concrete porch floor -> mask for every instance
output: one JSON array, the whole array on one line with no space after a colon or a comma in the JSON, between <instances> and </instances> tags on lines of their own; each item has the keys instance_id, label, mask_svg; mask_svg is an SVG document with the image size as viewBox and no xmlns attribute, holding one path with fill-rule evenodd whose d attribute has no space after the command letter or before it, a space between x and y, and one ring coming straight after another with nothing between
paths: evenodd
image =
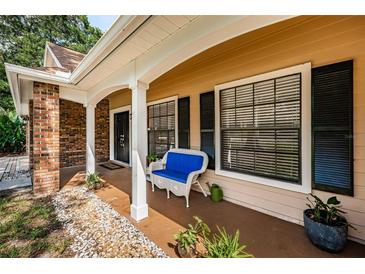
<instances>
[{"instance_id":1,"label":"concrete porch floor","mask_svg":"<svg viewBox=\"0 0 365 274\"><path fill-rule=\"evenodd\" d=\"M147 185L147 198L149 206L149 218L137 223L129 218L131 187L131 168L126 168L111 170L98 166L97 170L107 182L107 187L97 191L97 195L107 202L121 214L127 217L148 237L158 245L171 257L177 257L171 245L174 241L172 235L193 221L193 216L200 216L213 230L217 225L225 227L228 232L234 233L236 229L240 229L241 242L247 244L247 251L258 257L365 257L365 246L350 240L345 250L335 255L321 250L313 246L305 234L303 227L232 203L225 201L214 203L200 193L192 191L190 197L190 208L185 208L185 199L171 195L170 199L166 199L166 191L157 189L152 193L150 184ZM61 169L61 187L82 183L82 175L83 167L73 167Z\"/></svg>"}]
</instances>

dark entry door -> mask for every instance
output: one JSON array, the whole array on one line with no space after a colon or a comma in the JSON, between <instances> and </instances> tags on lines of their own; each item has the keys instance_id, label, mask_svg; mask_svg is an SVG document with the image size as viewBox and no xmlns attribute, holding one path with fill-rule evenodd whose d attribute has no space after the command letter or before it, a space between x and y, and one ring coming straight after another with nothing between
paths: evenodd
<instances>
[{"instance_id":1,"label":"dark entry door","mask_svg":"<svg viewBox=\"0 0 365 274\"><path fill-rule=\"evenodd\" d=\"M127 163L129 163L129 111L124 111L126 112L116 113L114 115L114 159L117 160Z\"/></svg>"}]
</instances>

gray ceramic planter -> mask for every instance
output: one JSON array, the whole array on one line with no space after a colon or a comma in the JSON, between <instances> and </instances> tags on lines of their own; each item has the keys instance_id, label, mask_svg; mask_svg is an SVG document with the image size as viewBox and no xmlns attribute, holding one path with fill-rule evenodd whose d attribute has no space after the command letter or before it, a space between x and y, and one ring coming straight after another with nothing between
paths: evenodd
<instances>
[{"instance_id":1,"label":"gray ceramic planter","mask_svg":"<svg viewBox=\"0 0 365 274\"><path fill-rule=\"evenodd\" d=\"M342 250L345 246L347 242L348 228L347 224L339 226L331 226L316 222L308 217L308 213L311 211L308 209L303 212L305 230L312 243L318 247L324 250L331 252L338 252Z\"/></svg>"}]
</instances>

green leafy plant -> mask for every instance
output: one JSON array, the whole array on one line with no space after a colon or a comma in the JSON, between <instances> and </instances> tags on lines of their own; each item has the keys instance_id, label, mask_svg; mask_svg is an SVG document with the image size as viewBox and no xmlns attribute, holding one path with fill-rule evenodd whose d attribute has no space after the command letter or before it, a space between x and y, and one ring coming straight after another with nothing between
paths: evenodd
<instances>
[{"instance_id":1,"label":"green leafy plant","mask_svg":"<svg viewBox=\"0 0 365 274\"><path fill-rule=\"evenodd\" d=\"M6 111L0 108L0 153L16 153L23 152L25 148L25 123L21 117L17 115L15 111Z\"/></svg>"},{"instance_id":2,"label":"green leafy plant","mask_svg":"<svg viewBox=\"0 0 365 274\"><path fill-rule=\"evenodd\" d=\"M210 237L211 231L208 225L195 215L194 217L195 221L196 221L194 225L189 224L187 229L178 233L173 236L180 246L180 247L187 251L192 251L195 255L199 257L216 258L249 258L254 256L245 251L246 246L240 244L239 240L240 236L239 229L233 236L227 233L224 228L217 227L218 233L214 234ZM203 250L197 250L197 244L200 239L203 246Z\"/></svg>"},{"instance_id":3,"label":"green leafy plant","mask_svg":"<svg viewBox=\"0 0 365 274\"><path fill-rule=\"evenodd\" d=\"M313 201L307 197L308 202L310 203L306 205L310 208L309 214L310 213L309 217L315 221L321 223L332 226L348 225L348 224L345 218L342 214L347 213L339 209L341 207L340 203L335 196L329 198L326 203L322 201L319 197L313 194L310 194L314 201Z\"/></svg>"},{"instance_id":4,"label":"green leafy plant","mask_svg":"<svg viewBox=\"0 0 365 274\"><path fill-rule=\"evenodd\" d=\"M147 158L147 159L150 163L153 162L157 161L159 159L157 155L154 153L152 153L148 155Z\"/></svg>"},{"instance_id":5,"label":"green leafy plant","mask_svg":"<svg viewBox=\"0 0 365 274\"><path fill-rule=\"evenodd\" d=\"M89 189L97 189L103 187L104 184L103 181L98 172L93 172L95 173L88 173L86 177L86 185L88 188Z\"/></svg>"},{"instance_id":6,"label":"green leafy plant","mask_svg":"<svg viewBox=\"0 0 365 274\"><path fill-rule=\"evenodd\" d=\"M228 234L224 228L217 227L218 231L218 234L214 234L211 240L205 236L204 245L207 250L207 252L204 256L208 258L251 258L254 256L245 251L246 247L245 245L241 245L239 241L240 234L238 229L234 235Z\"/></svg>"},{"instance_id":7,"label":"green leafy plant","mask_svg":"<svg viewBox=\"0 0 365 274\"><path fill-rule=\"evenodd\" d=\"M203 222L199 217L195 216L194 217L195 221L196 221L194 225L189 224L187 229L185 231L181 231L178 233L174 235L175 240L180 244L180 246L186 250L191 249L195 249L195 246L198 241L200 235L203 238L207 237L210 233L210 229L208 225Z\"/></svg>"}]
</instances>

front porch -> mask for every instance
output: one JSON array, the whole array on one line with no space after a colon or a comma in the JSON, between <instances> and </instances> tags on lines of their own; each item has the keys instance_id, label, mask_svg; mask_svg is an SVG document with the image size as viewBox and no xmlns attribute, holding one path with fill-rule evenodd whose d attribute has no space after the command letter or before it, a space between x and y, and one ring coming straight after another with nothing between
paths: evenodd
<instances>
[{"instance_id":1,"label":"front porch","mask_svg":"<svg viewBox=\"0 0 365 274\"><path fill-rule=\"evenodd\" d=\"M230 234L239 228L242 242L248 245L248 251L256 257L363 257L365 253L365 246L354 242L350 240L344 251L338 254L332 254L321 250L312 245L305 234L303 227L226 201L214 203L200 193L192 191L190 197L191 208L186 208L184 199L173 196L166 200L166 191L157 189L153 193L149 184L147 186L147 202L149 206L149 217L137 223L130 217L130 204L132 189L131 177L132 173L131 167L112 170L97 166L97 170L107 182L107 186L96 192L99 197L107 202L121 214L127 217L149 238L162 248L170 257L177 257L171 245L174 243L173 234L190 223L195 215L200 216L213 230L216 225L224 226ZM86 169L82 166L61 169L61 187L82 183L82 176L78 176Z\"/></svg>"}]
</instances>

